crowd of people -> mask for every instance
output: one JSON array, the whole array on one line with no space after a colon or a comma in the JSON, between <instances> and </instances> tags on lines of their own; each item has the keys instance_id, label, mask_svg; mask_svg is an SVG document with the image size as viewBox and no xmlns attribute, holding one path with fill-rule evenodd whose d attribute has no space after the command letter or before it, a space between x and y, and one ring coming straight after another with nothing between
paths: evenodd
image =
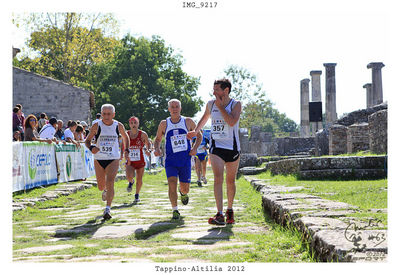
<instances>
[{"instance_id":1,"label":"crowd of people","mask_svg":"<svg viewBox=\"0 0 400 275\"><path fill-rule=\"evenodd\" d=\"M235 180L239 164L240 154L240 147L238 129L240 114L242 110L240 101L230 98L231 84L227 79L215 80L213 89L215 98L207 103L205 112L197 125L192 118L181 116L182 105L178 99L171 99L168 103L168 109L170 116L160 122L154 142L150 140L146 132L140 129L139 117L133 116L129 119L129 130L125 130L124 124L114 119L116 108L110 104L104 104L90 127L85 121L68 121L64 130L63 122L53 117L49 119L43 112L39 119L32 113L25 118L20 103L13 108L13 141L35 141L51 143L70 143L80 147L82 142L93 154L95 171L98 189L102 192L102 200L106 202L106 207L103 214L105 220L111 219L111 206L114 196L114 181L120 167L121 160L125 158L126 176L128 181L127 192L132 192L136 177L135 204L140 202L139 194L143 183L143 175L146 164L153 162L148 160L152 155L156 157L165 157L164 163L168 184L168 193L172 209L172 219L180 219L180 215L177 202L179 190L182 205L188 204L191 178L192 159L195 158L198 187L207 184L206 167L209 156L214 177L214 195L216 203L217 214L209 219L208 223L218 225L231 224L235 223L233 209L233 203L236 192ZM223 192L224 172L226 185L228 202L227 209L224 216L223 209ZM203 127L211 117L211 130L210 139L203 137ZM165 138L165 145L162 149L161 142Z\"/></svg>"}]
</instances>

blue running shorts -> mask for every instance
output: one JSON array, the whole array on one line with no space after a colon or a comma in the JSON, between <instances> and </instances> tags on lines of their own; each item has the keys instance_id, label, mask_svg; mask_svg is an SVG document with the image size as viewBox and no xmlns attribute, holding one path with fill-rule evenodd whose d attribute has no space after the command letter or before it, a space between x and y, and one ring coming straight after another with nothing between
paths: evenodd
<instances>
[{"instance_id":1,"label":"blue running shorts","mask_svg":"<svg viewBox=\"0 0 400 275\"><path fill-rule=\"evenodd\" d=\"M207 162L208 158L208 154L206 153L201 153L203 154L198 154L196 155L199 160L202 161L206 160Z\"/></svg>"},{"instance_id":2,"label":"blue running shorts","mask_svg":"<svg viewBox=\"0 0 400 275\"><path fill-rule=\"evenodd\" d=\"M190 183L191 181L191 166L189 165L185 165L187 166L179 167L171 166L165 167L167 178L172 177L179 177L179 181L185 183Z\"/></svg>"}]
</instances>

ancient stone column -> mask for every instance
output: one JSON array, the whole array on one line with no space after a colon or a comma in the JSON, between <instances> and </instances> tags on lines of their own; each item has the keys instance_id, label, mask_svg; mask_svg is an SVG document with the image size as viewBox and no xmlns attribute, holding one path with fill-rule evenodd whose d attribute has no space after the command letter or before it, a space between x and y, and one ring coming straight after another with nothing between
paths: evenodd
<instances>
[{"instance_id":1,"label":"ancient stone column","mask_svg":"<svg viewBox=\"0 0 400 275\"><path fill-rule=\"evenodd\" d=\"M325 89L326 87L326 104L325 108L326 118L326 127L329 128L329 126L333 124L337 119L336 106L336 88L335 73L335 69L336 63L326 63L322 64L325 66L326 71L325 75L326 81Z\"/></svg>"},{"instance_id":2,"label":"ancient stone column","mask_svg":"<svg viewBox=\"0 0 400 275\"><path fill-rule=\"evenodd\" d=\"M366 107L368 108L373 106L373 98L372 89L372 85L371 83L367 83L362 87L366 89Z\"/></svg>"},{"instance_id":3,"label":"ancient stone column","mask_svg":"<svg viewBox=\"0 0 400 275\"><path fill-rule=\"evenodd\" d=\"M309 111L309 79L303 79L300 84L301 96L300 95L301 110L301 114L300 133L300 137L309 137L310 133Z\"/></svg>"},{"instance_id":4,"label":"ancient stone column","mask_svg":"<svg viewBox=\"0 0 400 275\"><path fill-rule=\"evenodd\" d=\"M316 101L321 101L321 89L320 76L322 73L322 71L310 71L312 87L312 91L311 96L312 96L311 101L315 102ZM322 129L322 121L320 122L311 122L311 135L314 136L318 130Z\"/></svg>"},{"instance_id":5,"label":"ancient stone column","mask_svg":"<svg viewBox=\"0 0 400 275\"><path fill-rule=\"evenodd\" d=\"M367 65L367 69L372 68L372 89L373 101L373 105L375 105L379 104L383 102L383 98L382 79L381 68L385 66L382 62L372 62Z\"/></svg>"}]
</instances>

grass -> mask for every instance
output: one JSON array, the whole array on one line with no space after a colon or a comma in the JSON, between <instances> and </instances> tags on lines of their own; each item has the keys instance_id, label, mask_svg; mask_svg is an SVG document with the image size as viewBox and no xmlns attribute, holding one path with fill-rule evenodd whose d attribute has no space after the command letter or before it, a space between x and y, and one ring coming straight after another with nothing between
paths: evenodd
<instances>
[{"instance_id":1,"label":"grass","mask_svg":"<svg viewBox=\"0 0 400 275\"><path fill-rule=\"evenodd\" d=\"M234 206L240 203L246 210L236 214L236 224L232 227L227 226L219 229L231 234L227 242L231 240L251 243L249 245L228 247L221 247L212 250L194 249L172 249L171 246L180 245L193 245L197 240L171 238L177 229L182 229L189 226L193 223L203 223L208 226L206 218L197 218L216 214L206 208L215 208L212 183L200 188L195 184L191 184L190 198L190 215L183 215L183 219L179 222L158 226L120 238L110 239L92 239L92 234L102 227L114 225L119 226L127 224L127 219L146 219L146 224L154 224L160 222L170 222L171 209L156 202L168 201L167 186L165 172L155 175L144 175L144 183L141 193L141 200L150 202L155 213L159 213L160 217L148 217L140 210L144 207L132 205L133 193L126 193L126 181L119 181L115 183L115 198L113 202L114 210L128 210L122 217L103 222L94 216L103 214L101 209L91 218L83 217L72 220L62 216L74 211L86 209L90 206L104 206L100 199L101 192L95 187L83 190L65 197L60 197L54 200L39 203L34 206L13 213L13 248L15 257L25 256L15 250L31 247L46 246L58 244L72 244L72 248L48 252L32 253L28 256L43 255L55 255L48 261L63 261L62 255L72 255L72 258L91 257L99 255L110 255L123 256L125 261L134 258L150 259L159 262L173 262L179 259L195 259L216 262L310 262L315 261L306 244L304 244L300 233L274 223L263 211L261 204L261 195L257 192L241 177L237 182L237 192ZM68 229L87 227L91 230L78 233L49 233L43 230L34 230L33 227L65 225ZM146 248L150 250L136 253L118 253L102 252L102 249L133 246ZM248 224L261 230L244 233L239 232L232 233L232 229L246 228ZM47 242L55 237L68 237L72 239L54 242ZM18 194L19 199L34 193ZM208 171L210 180L212 174Z\"/></svg>"},{"instance_id":2,"label":"grass","mask_svg":"<svg viewBox=\"0 0 400 275\"><path fill-rule=\"evenodd\" d=\"M382 220L386 227L387 225L387 213L371 213L369 209L383 209L387 208L387 179L375 180L340 181L302 180L297 180L295 176L291 175L280 175L272 176L269 170L268 171L258 175L258 178L263 179L270 179L269 184L273 185L296 186L304 186L305 189L293 192L311 194L328 200L344 202L360 208L360 213L350 215L350 216L365 217L374 217Z\"/></svg>"}]
</instances>

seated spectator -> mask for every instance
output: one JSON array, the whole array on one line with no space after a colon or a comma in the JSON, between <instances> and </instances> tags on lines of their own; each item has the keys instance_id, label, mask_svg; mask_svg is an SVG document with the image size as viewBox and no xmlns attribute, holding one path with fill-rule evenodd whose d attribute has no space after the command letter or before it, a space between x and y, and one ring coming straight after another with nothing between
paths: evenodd
<instances>
[{"instance_id":1,"label":"seated spectator","mask_svg":"<svg viewBox=\"0 0 400 275\"><path fill-rule=\"evenodd\" d=\"M81 124L83 126L84 130L84 139L86 139L86 137L89 133L88 124L84 121L82 121Z\"/></svg>"},{"instance_id":2,"label":"seated spectator","mask_svg":"<svg viewBox=\"0 0 400 275\"><path fill-rule=\"evenodd\" d=\"M83 129L82 125L78 124L75 131L74 136L76 141L80 142L84 142L85 140L83 132L84 132L84 127Z\"/></svg>"},{"instance_id":3,"label":"seated spectator","mask_svg":"<svg viewBox=\"0 0 400 275\"><path fill-rule=\"evenodd\" d=\"M62 120L58 120L57 123L58 127L56 133L55 132L55 137L59 140L65 140L64 132L62 128L63 126L63 122Z\"/></svg>"},{"instance_id":4,"label":"seated spectator","mask_svg":"<svg viewBox=\"0 0 400 275\"><path fill-rule=\"evenodd\" d=\"M24 141L33 141L46 142L49 144L53 143L51 139L44 139L40 138L38 131L37 133L37 128L38 122L36 116L35 116L32 114L31 114L26 118L25 125L25 137Z\"/></svg>"},{"instance_id":5,"label":"seated spectator","mask_svg":"<svg viewBox=\"0 0 400 275\"><path fill-rule=\"evenodd\" d=\"M67 128L64 132L65 141L71 143L75 144L78 148L80 145L75 139L74 134L77 127L77 123L75 121L71 121L70 123L69 121L69 128Z\"/></svg>"},{"instance_id":6,"label":"seated spectator","mask_svg":"<svg viewBox=\"0 0 400 275\"><path fill-rule=\"evenodd\" d=\"M40 118L38 122L38 132L40 132L43 127L48 123L48 118L46 114L47 113L41 113Z\"/></svg>"},{"instance_id":7,"label":"seated spectator","mask_svg":"<svg viewBox=\"0 0 400 275\"><path fill-rule=\"evenodd\" d=\"M13 141L21 141L21 133L17 130L18 131L14 131L13 134Z\"/></svg>"},{"instance_id":8,"label":"seated spectator","mask_svg":"<svg viewBox=\"0 0 400 275\"><path fill-rule=\"evenodd\" d=\"M39 133L40 138L43 139L49 139L57 143L58 145L58 142L54 135L55 135L58 126L57 125L57 119L54 117L52 117L49 121L49 123L43 126L43 127Z\"/></svg>"}]
</instances>

